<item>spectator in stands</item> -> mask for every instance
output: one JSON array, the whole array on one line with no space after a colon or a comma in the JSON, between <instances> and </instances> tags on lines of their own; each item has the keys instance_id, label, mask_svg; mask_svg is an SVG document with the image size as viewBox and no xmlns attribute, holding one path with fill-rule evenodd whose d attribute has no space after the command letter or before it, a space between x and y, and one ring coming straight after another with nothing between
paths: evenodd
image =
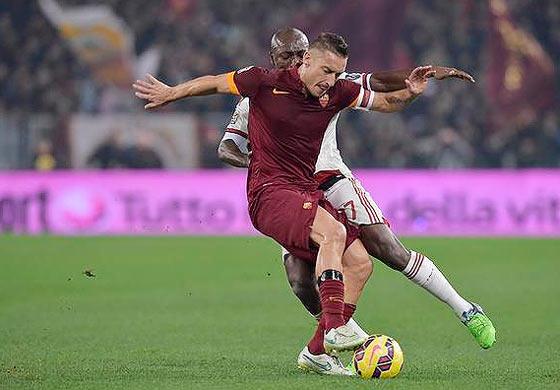
<instances>
[{"instance_id":1,"label":"spectator in stands","mask_svg":"<svg viewBox=\"0 0 560 390\"><path fill-rule=\"evenodd\" d=\"M33 169L40 171L49 171L53 170L57 168L57 161L54 154L52 145L50 141L45 139L41 139L38 143L35 149L35 152L33 156Z\"/></svg>"},{"instance_id":2,"label":"spectator in stands","mask_svg":"<svg viewBox=\"0 0 560 390\"><path fill-rule=\"evenodd\" d=\"M110 136L96 148L92 155L88 158L87 163L89 167L102 169L121 168L125 167L125 149L123 143L123 133L117 130L112 132Z\"/></svg>"},{"instance_id":3,"label":"spectator in stands","mask_svg":"<svg viewBox=\"0 0 560 390\"><path fill-rule=\"evenodd\" d=\"M137 169L160 169L164 167L162 159L155 150L153 137L148 133L141 133L137 138L136 143L125 150L124 159L126 168Z\"/></svg>"},{"instance_id":4,"label":"spectator in stands","mask_svg":"<svg viewBox=\"0 0 560 390\"><path fill-rule=\"evenodd\" d=\"M536 115L528 123L494 131L488 127L487 109L491 104L485 94L486 43L488 38L488 1L451 2L443 0L416 0L403 3L404 14L401 32L396 39L400 64L434 63L457 66L474 74L479 83L474 87L468 88L458 83L437 84L438 99L430 99L430 91L403 113L391 115L393 123L380 115L368 121L357 115L343 114L345 136L341 140L345 157L353 167L395 168L460 166L477 167L560 166L559 103L543 114ZM280 27L292 24L296 15L306 14L304 29L320 26L337 0L285 0L280 7L267 2L234 1L225 8L222 1L172 0L161 2L146 0L63 0L65 6L101 3L110 5L126 22L134 34L137 54L156 44L162 51L161 77L172 84L203 74L218 73L252 64L267 65L268 34ZM68 45L42 14L36 2L0 2L0 116L5 112L43 113L60 116L75 112L127 111L126 105L100 101L102 96L90 73L70 51ZM507 1L511 14L518 26L536 38L555 64L560 63L560 8L557 0L541 0L537 11L531 0ZM202 99L172 104L165 109L172 111L188 111L203 119L208 112L223 112L226 118L233 106L232 98ZM217 166L211 134L203 133L200 162L206 167ZM347 25L341 24L343 34L354 31L351 18ZM556 72L556 87L560 89L560 74ZM368 14L358 14L355 18L367 18ZM352 35L348 37L352 49ZM452 128L451 132L439 129ZM250 2L251 12L246 11Z\"/></svg>"}]
</instances>

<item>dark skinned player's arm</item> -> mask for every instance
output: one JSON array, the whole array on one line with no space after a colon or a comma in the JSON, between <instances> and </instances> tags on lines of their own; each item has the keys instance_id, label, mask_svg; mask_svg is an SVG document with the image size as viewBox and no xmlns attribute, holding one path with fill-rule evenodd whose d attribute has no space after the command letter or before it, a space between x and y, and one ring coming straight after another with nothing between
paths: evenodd
<instances>
[{"instance_id":1,"label":"dark skinned player's arm","mask_svg":"<svg viewBox=\"0 0 560 390\"><path fill-rule=\"evenodd\" d=\"M369 80L369 88L376 92L391 92L400 90L406 88L405 80L415 68L406 68L408 69L389 70L387 71L373 72ZM441 80L448 78L456 78L474 83L475 82L473 77L464 71L449 67L437 66L433 66L432 68L435 72L434 79Z\"/></svg>"},{"instance_id":2,"label":"dark skinned player's arm","mask_svg":"<svg viewBox=\"0 0 560 390\"><path fill-rule=\"evenodd\" d=\"M397 91L389 92L379 92L374 94L372 106L370 109L373 111L386 112L386 113L400 111L402 110L424 91L427 86L428 79L434 76L435 70L430 66L425 66L414 69L405 81L406 88Z\"/></svg>"},{"instance_id":3,"label":"dark skinned player's arm","mask_svg":"<svg viewBox=\"0 0 560 390\"><path fill-rule=\"evenodd\" d=\"M242 152L236 143L231 139L222 139L218 147L218 156L221 161L231 166L243 168L247 168L249 164L249 155Z\"/></svg>"}]
</instances>

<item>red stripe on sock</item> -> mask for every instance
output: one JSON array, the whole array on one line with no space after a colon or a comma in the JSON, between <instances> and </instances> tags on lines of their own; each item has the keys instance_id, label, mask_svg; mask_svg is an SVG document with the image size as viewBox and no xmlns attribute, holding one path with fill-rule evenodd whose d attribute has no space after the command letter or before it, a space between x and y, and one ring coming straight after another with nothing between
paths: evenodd
<instances>
[{"instance_id":1,"label":"red stripe on sock","mask_svg":"<svg viewBox=\"0 0 560 390\"><path fill-rule=\"evenodd\" d=\"M412 258L413 264L413 265L411 269L406 276L410 279L412 278L412 275L414 272L418 263L419 255L419 253L418 252L414 252L415 254L413 260Z\"/></svg>"},{"instance_id":2,"label":"red stripe on sock","mask_svg":"<svg viewBox=\"0 0 560 390\"><path fill-rule=\"evenodd\" d=\"M418 260L416 268L415 266L415 270L413 273L410 278L412 278L411 279L415 277L419 271L421 266L423 262L424 257L422 254L418 254Z\"/></svg>"}]
</instances>

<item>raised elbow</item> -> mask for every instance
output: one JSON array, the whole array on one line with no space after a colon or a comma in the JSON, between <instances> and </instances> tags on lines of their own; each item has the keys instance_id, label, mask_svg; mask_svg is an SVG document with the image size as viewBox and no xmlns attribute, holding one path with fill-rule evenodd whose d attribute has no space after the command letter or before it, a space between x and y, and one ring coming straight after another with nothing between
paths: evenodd
<instances>
[{"instance_id":1,"label":"raised elbow","mask_svg":"<svg viewBox=\"0 0 560 390\"><path fill-rule=\"evenodd\" d=\"M224 143L223 141L221 142L220 142L217 149L217 153L219 160L220 160L225 163L227 163L229 162L228 157L227 147Z\"/></svg>"}]
</instances>

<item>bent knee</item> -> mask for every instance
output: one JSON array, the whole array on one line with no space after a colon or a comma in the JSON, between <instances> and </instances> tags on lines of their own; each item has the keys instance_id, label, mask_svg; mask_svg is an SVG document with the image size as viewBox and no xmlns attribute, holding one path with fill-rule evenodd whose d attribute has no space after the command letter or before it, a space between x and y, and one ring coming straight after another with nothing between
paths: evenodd
<instances>
[{"instance_id":1,"label":"bent knee","mask_svg":"<svg viewBox=\"0 0 560 390\"><path fill-rule=\"evenodd\" d=\"M329 227L325 233L325 242L329 242L336 243L344 245L346 241L346 234L347 234L345 226L337 221L333 223Z\"/></svg>"},{"instance_id":2,"label":"bent knee","mask_svg":"<svg viewBox=\"0 0 560 390\"><path fill-rule=\"evenodd\" d=\"M357 265L355 271L358 276L362 279L365 280L369 279L373 272L373 264L371 260L367 257L364 260Z\"/></svg>"}]
</instances>

